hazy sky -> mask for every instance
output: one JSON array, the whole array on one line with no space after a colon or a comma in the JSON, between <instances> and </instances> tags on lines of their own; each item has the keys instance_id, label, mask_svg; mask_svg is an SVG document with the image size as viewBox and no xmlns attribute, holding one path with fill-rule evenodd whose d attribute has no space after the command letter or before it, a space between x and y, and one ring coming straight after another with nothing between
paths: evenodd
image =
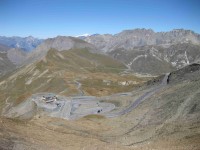
<instances>
[{"instance_id":1,"label":"hazy sky","mask_svg":"<svg viewBox=\"0 0 200 150\"><path fill-rule=\"evenodd\" d=\"M73 36L87 33L91 34L98 33L108 33L115 34L125 29L144 28L151 28L156 31L168 31L175 28L182 28L194 30L196 32L200 33L200 0L129 0L0 0L0 35L11 36L28 36L30 35L41 38L53 37L59 35L71 35Z\"/></svg>"}]
</instances>

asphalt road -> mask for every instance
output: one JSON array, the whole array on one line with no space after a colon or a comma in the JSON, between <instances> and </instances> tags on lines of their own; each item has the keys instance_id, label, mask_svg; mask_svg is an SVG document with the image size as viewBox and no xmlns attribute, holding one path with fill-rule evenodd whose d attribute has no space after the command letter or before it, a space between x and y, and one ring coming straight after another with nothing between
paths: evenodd
<instances>
[{"instance_id":1,"label":"asphalt road","mask_svg":"<svg viewBox=\"0 0 200 150\"><path fill-rule=\"evenodd\" d=\"M77 90L79 91L79 96L84 96L84 91L81 89L82 85L81 83L76 80L73 82L75 82L77 86Z\"/></svg>"},{"instance_id":2,"label":"asphalt road","mask_svg":"<svg viewBox=\"0 0 200 150\"><path fill-rule=\"evenodd\" d=\"M115 117L126 114L133 110L135 108L142 102L150 97L159 91L165 86L167 85L167 81L169 77L170 73L167 73L163 79L161 84L153 89L147 92L134 101L130 106L123 110L119 112L115 112L106 114L104 115L109 118Z\"/></svg>"}]
</instances>

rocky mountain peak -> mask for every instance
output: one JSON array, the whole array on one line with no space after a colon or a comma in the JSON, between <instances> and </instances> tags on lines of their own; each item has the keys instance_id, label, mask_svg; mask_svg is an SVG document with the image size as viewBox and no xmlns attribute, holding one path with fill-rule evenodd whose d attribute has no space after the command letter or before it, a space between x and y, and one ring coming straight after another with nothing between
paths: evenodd
<instances>
[{"instance_id":1,"label":"rocky mountain peak","mask_svg":"<svg viewBox=\"0 0 200 150\"><path fill-rule=\"evenodd\" d=\"M190 30L179 29L175 29L171 31L167 32L155 32L151 29L139 28L131 30L125 30L117 34L113 35L104 35L89 36L83 39L86 41L96 46L96 47L104 52L109 52L119 48L122 48L126 50L130 50L134 48L139 46L158 45L169 45L181 43L185 43L200 44L200 35Z\"/></svg>"},{"instance_id":2,"label":"rocky mountain peak","mask_svg":"<svg viewBox=\"0 0 200 150\"><path fill-rule=\"evenodd\" d=\"M127 30L125 30L119 33L120 34L152 34L155 32L151 29L139 28L135 28L137 29ZM117 33L117 35L118 35L118 34Z\"/></svg>"}]
</instances>

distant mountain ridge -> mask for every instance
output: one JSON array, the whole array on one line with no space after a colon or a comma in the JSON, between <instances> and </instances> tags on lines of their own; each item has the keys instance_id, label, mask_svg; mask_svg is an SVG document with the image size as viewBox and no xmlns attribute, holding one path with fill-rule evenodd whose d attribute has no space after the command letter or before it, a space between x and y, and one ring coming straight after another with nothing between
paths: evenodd
<instances>
[{"instance_id":1,"label":"distant mountain ridge","mask_svg":"<svg viewBox=\"0 0 200 150\"><path fill-rule=\"evenodd\" d=\"M57 49L59 51L74 49L78 48L79 49L87 48L88 49L93 52L97 52L96 48L93 45L86 42L80 39L72 37L62 36L56 36L58 37L46 39L43 43L38 46L37 48L28 55L26 63L35 62L33 61L38 60L45 56L50 49Z\"/></svg>"},{"instance_id":2,"label":"distant mountain ridge","mask_svg":"<svg viewBox=\"0 0 200 150\"><path fill-rule=\"evenodd\" d=\"M108 34L97 34L85 37L84 39L82 36L82 39L94 45L98 49L103 52L124 63L131 70L138 73L145 74L151 74L156 75L172 71L172 70L181 68L192 63L200 62L200 35L190 30L179 29L175 29L171 31L167 32L155 32L151 29L145 29L141 29L125 30L119 33L114 35Z\"/></svg>"},{"instance_id":3,"label":"distant mountain ridge","mask_svg":"<svg viewBox=\"0 0 200 150\"><path fill-rule=\"evenodd\" d=\"M200 34L198 34L190 30L179 29L175 29L171 31L167 32L155 32L151 29L143 29L145 28L139 29L128 30L125 30L117 34L113 35L109 34L105 34L101 35L102 34L97 34L85 37L86 38L80 37L83 39L89 43L90 43L96 46L96 47L104 52L109 52L118 48L122 48L130 50L131 49L135 47L150 45L161 45L165 46L173 44L181 43L185 43L200 44Z\"/></svg>"},{"instance_id":4,"label":"distant mountain ridge","mask_svg":"<svg viewBox=\"0 0 200 150\"><path fill-rule=\"evenodd\" d=\"M0 44L6 45L7 46L11 48L19 48L24 50L25 51L30 51L34 49L40 44L43 42L43 39L41 39L35 38L31 36L25 37L20 37L16 36L10 37L0 36Z\"/></svg>"}]
</instances>

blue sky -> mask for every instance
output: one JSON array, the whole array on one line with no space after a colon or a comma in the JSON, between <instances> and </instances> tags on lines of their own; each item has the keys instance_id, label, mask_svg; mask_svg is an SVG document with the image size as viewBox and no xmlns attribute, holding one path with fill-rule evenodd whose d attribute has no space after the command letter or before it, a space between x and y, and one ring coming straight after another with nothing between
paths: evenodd
<instances>
[{"instance_id":1,"label":"blue sky","mask_svg":"<svg viewBox=\"0 0 200 150\"><path fill-rule=\"evenodd\" d=\"M168 31L177 28L191 29L200 34L200 0L123 0L0 0L0 36L28 36L30 35L41 38L54 37L58 35L69 35L74 36L87 33L91 34L98 33L102 34L105 33L109 33L114 34L126 29L143 28L151 28L155 31Z\"/></svg>"}]
</instances>

